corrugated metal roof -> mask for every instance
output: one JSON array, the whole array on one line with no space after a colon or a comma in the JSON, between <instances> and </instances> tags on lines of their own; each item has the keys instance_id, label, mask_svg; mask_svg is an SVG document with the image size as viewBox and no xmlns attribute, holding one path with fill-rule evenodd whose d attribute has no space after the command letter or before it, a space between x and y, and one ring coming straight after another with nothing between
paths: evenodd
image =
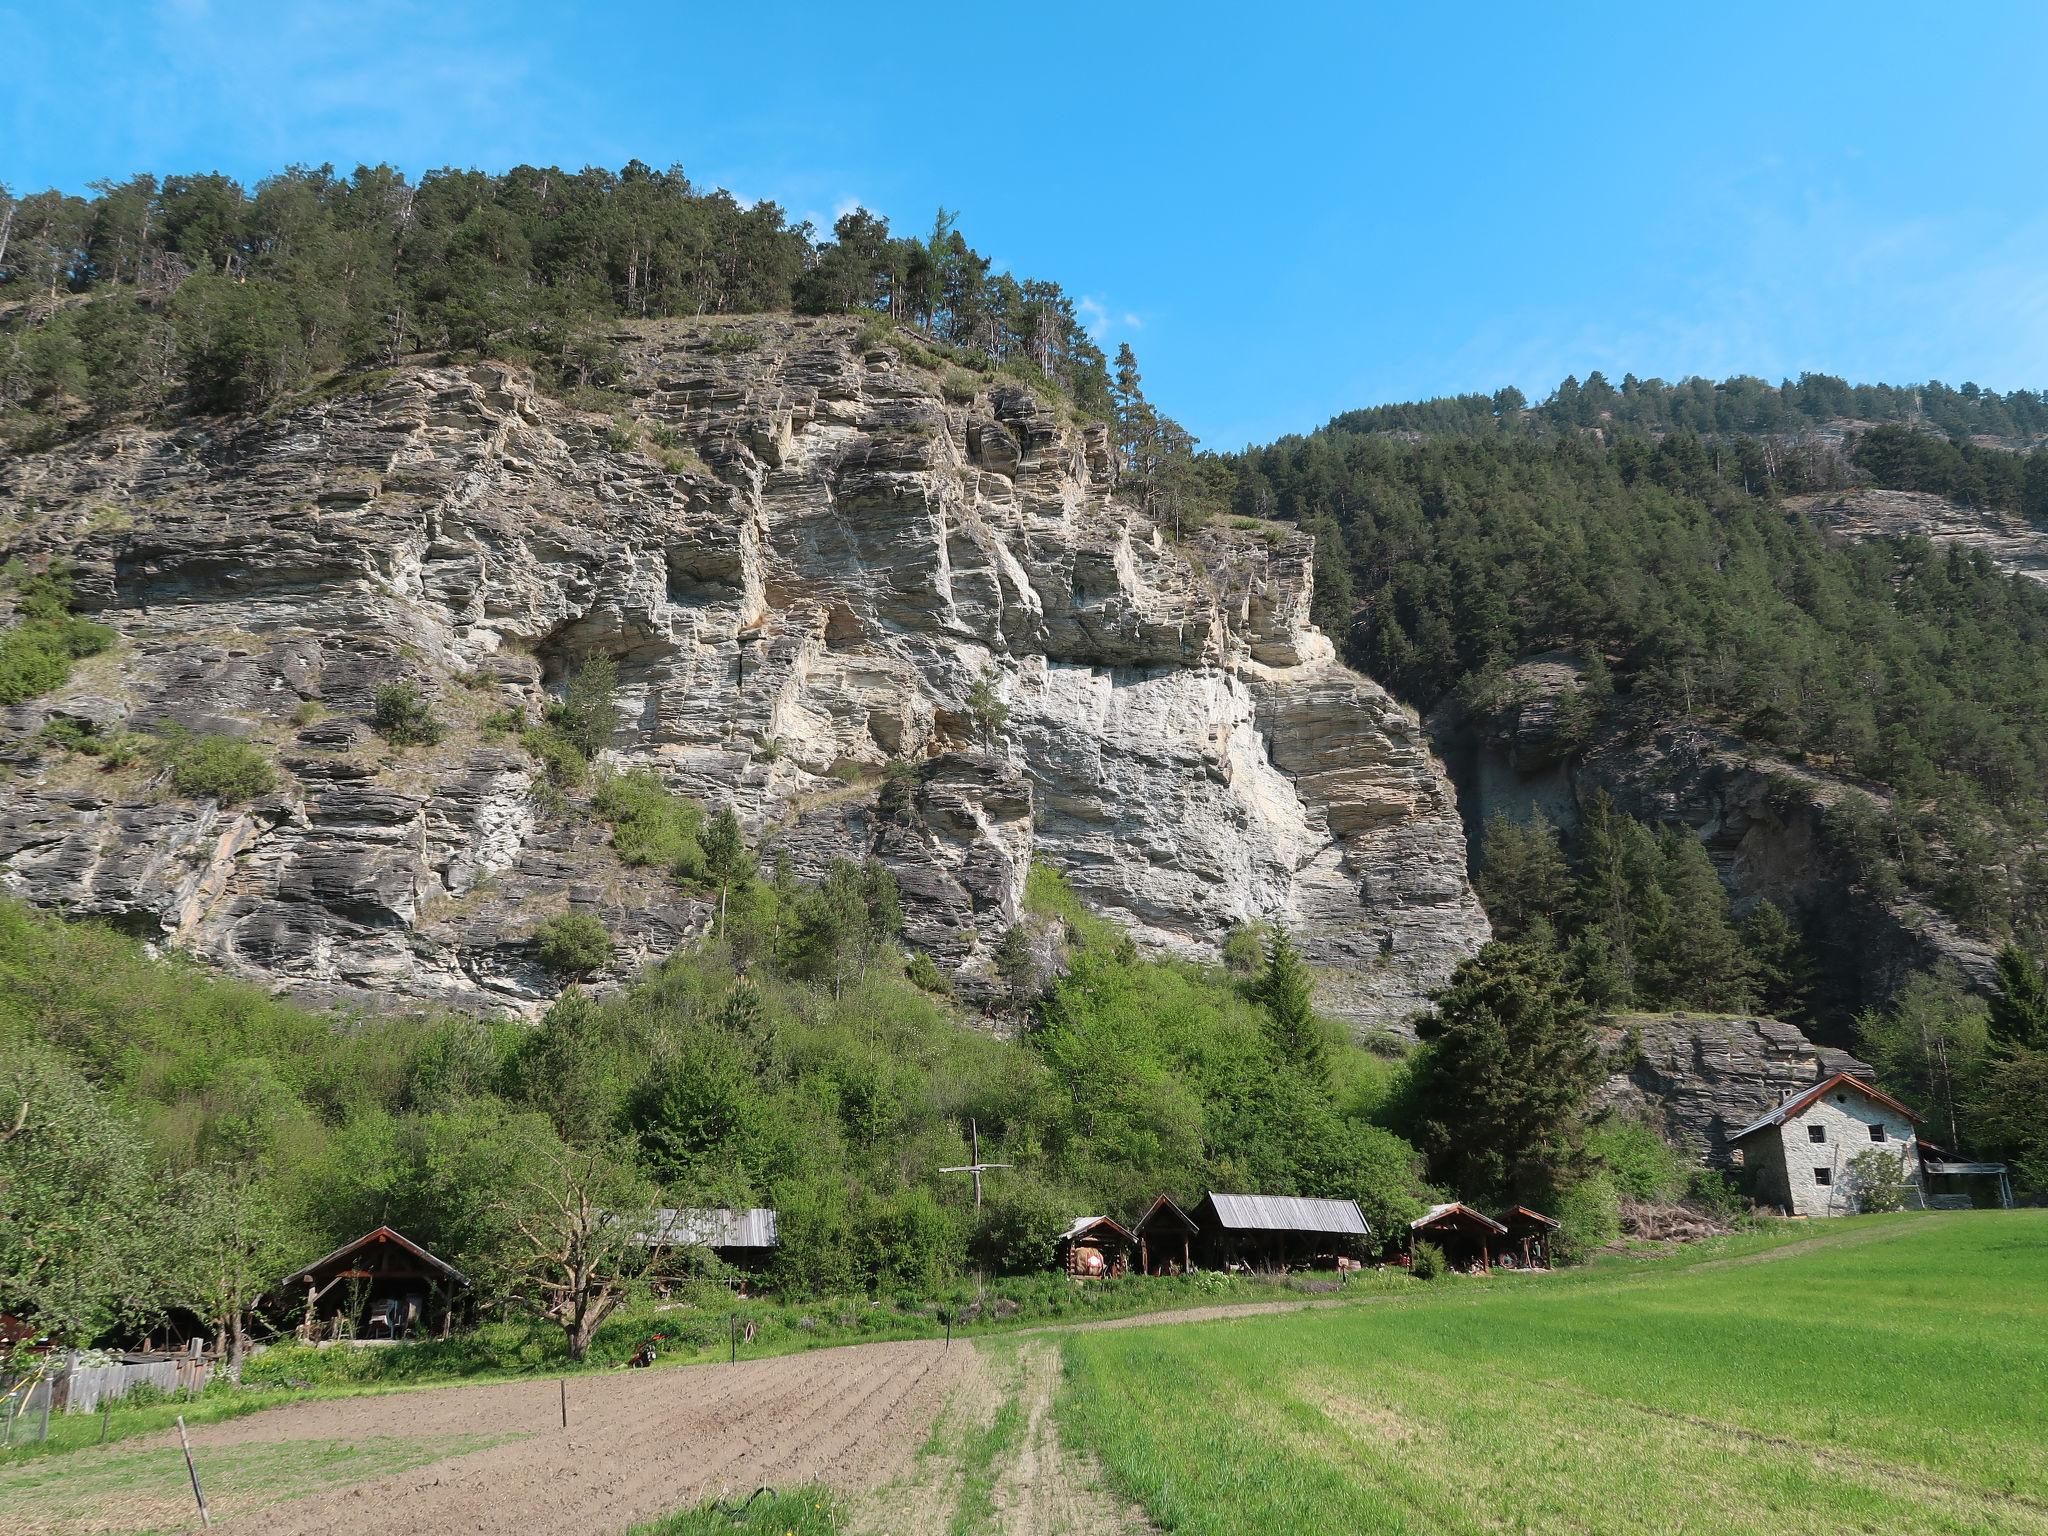
<instances>
[{"instance_id":1,"label":"corrugated metal roof","mask_svg":"<svg viewBox=\"0 0 2048 1536\"><path fill-rule=\"evenodd\" d=\"M1370 1228L1355 1201L1346 1200L1208 1193L1207 1199L1222 1227L1233 1230L1289 1231L1322 1234L1371 1236Z\"/></svg>"},{"instance_id":2,"label":"corrugated metal roof","mask_svg":"<svg viewBox=\"0 0 2048 1536\"><path fill-rule=\"evenodd\" d=\"M737 1211L714 1208L657 1209L653 1230L640 1235L640 1241L648 1246L735 1248L773 1248L779 1245L777 1211L763 1207Z\"/></svg>"},{"instance_id":3,"label":"corrugated metal roof","mask_svg":"<svg viewBox=\"0 0 2048 1536\"><path fill-rule=\"evenodd\" d=\"M1738 1141L1768 1126L1781 1123L1838 1085L1849 1088L1896 1110L1916 1124L1922 1118L1892 1097L1848 1073L1836 1073L1815 1084L1797 1091L1759 1118L1731 1135L1730 1141Z\"/></svg>"},{"instance_id":4,"label":"corrugated metal roof","mask_svg":"<svg viewBox=\"0 0 2048 1536\"><path fill-rule=\"evenodd\" d=\"M1083 1216L1075 1219L1056 1241L1065 1241L1080 1237L1099 1224L1105 1224L1121 1237L1131 1241L1131 1234L1119 1223L1110 1218L1098 1216Z\"/></svg>"}]
</instances>

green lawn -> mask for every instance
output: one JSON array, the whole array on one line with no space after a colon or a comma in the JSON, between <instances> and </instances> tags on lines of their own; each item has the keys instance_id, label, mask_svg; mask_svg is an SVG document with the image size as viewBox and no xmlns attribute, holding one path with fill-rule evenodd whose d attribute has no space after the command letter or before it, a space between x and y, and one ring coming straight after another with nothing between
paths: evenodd
<instances>
[{"instance_id":1,"label":"green lawn","mask_svg":"<svg viewBox=\"0 0 2048 1536\"><path fill-rule=\"evenodd\" d=\"M1806 1229L1813 1240L1741 1257L1560 1284L1540 1276L1479 1281L1361 1308L1206 1325L1076 1335L1068 1340L1061 1414L1068 1436L1097 1455L1112 1486L1143 1504L1164 1530L1205 1533L1442 1532L1490 1531L2048 1532L2048 1211L1877 1218Z\"/></svg>"}]
</instances>

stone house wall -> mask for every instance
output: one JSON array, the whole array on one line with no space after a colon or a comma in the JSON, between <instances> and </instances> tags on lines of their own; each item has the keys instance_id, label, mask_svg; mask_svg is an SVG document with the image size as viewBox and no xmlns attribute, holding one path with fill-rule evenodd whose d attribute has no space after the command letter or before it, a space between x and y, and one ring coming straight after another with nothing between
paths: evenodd
<instances>
[{"instance_id":1,"label":"stone house wall","mask_svg":"<svg viewBox=\"0 0 2048 1536\"><path fill-rule=\"evenodd\" d=\"M1844 1086L1836 1088L1774 1130L1768 1128L1747 1140L1745 1160L1756 1166L1758 1196L1782 1204L1790 1214L1817 1217L1854 1214L1854 1197L1848 1185L1850 1164L1863 1153L1876 1148L1897 1158L1908 1183L1917 1183L1917 1166L1912 1160L1916 1142L1912 1122L1900 1112ZM1873 1126L1882 1130L1883 1140L1874 1139ZM1823 1139L1813 1139L1816 1128Z\"/></svg>"}]
</instances>

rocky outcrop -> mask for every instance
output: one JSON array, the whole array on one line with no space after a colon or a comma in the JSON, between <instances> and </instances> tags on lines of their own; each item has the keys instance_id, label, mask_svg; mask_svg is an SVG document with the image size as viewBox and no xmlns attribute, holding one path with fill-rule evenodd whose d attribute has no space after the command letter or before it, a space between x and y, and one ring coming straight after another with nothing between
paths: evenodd
<instances>
[{"instance_id":1,"label":"rocky outcrop","mask_svg":"<svg viewBox=\"0 0 2048 1536\"><path fill-rule=\"evenodd\" d=\"M1930 493L1859 488L1788 498L1785 505L1839 536L1864 540L1924 538L1938 548L1983 554L2002 570L2048 583L2048 535L2015 513L1967 508Z\"/></svg>"},{"instance_id":2,"label":"rocky outcrop","mask_svg":"<svg viewBox=\"0 0 2048 1536\"><path fill-rule=\"evenodd\" d=\"M837 857L882 857L901 883L910 936L972 989L1018 909L1030 861L1044 859L1154 950L1206 958L1239 921L1284 922L1323 969L1326 1002L1363 1028L1398 1025L1488 931L1468 884L1454 797L1412 714L1341 664L1310 621L1310 541L1230 530L1175 543L1117 496L1106 435L1005 374L951 392L849 321L762 318L623 331L622 409L609 418L566 407L505 366L419 366L367 378L263 419L115 433L0 468L0 500L28 511L0 553L71 562L83 604L120 633L119 648L5 720L5 885L32 900L110 918L307 994L532 1009L555 989L532 961L533 924L567 905L596 912L618 940L620 971L702 928L705 904L609 855L602 826L535 803L533 763L489 718L507 707L531 711L593 654L617 658L623 714L606 765L643 766L708 804L732 804L756 838L811 875ZM179 800L140 768L105 772L43 744L36 733L55 714L134 731L178 726L249 737L284 770L277 794L238 810ZM364 727L378 683L417 680L449 728L437 746L394 751ZM975 709L979 681L1001 708Z\"/></svg>"},{"instance_id":3,"label":"rocky outcrop","mask_svg":"<svg viewBox=\"0 0 2048 1536\"><path fill-rule=\"evenodd\" d=\"M1813 1044L1797 1027L1777 1020L1750 1016L1677 1013L1619 1015L1602 1025L1602 1043L1622 1065L1600 1091L1597 1105L1656 1123L1670 1142L1713 1166L1729 1166L1730 1136L1793 1093L1839 1071L1870 1079L1873 1069L1847 1052Z\"/></svg>"}]
</instances>

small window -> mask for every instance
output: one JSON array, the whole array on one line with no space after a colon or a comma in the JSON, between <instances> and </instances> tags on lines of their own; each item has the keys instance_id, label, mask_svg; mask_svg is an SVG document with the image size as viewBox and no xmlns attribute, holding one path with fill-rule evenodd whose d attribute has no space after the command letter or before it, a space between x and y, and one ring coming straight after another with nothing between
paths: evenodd
<instances>
[{"instance_id":1,"label":"small window","mask_svg":"<svg viewBox=\"0 0 2048 1536\"><path fill-rule=\"evenodd\" d=\"M1815 1123L1807 1125L1807 1132L1811 1143L1824 1143L1826 1139L1826 1128L1824 1124Z\"/></svg>"},{"instance_id":2,"label":"small window","mask_svg":"<svg viewBox=\"0 0 2048 1536\"><path fill-rule=\"evenodd\" d=\"M1874 1143L1883 1143L1887 1141L1887 1129L1882 1123L1873 1123L1868 1126L1870 1141Z\"/></svg>"},{"instance_id":3,"label":"small window","mask_svg":"<svg viewBox=\"0 0 2048 1536\"><path fill-rule=\"evenodd\" d=\"M1814 1181L1817 1186L1830 1186L1832 1181L1831 1169L1827 1167L1815 1167L1814 1172Z\"/></svg>"}]
</instances>

